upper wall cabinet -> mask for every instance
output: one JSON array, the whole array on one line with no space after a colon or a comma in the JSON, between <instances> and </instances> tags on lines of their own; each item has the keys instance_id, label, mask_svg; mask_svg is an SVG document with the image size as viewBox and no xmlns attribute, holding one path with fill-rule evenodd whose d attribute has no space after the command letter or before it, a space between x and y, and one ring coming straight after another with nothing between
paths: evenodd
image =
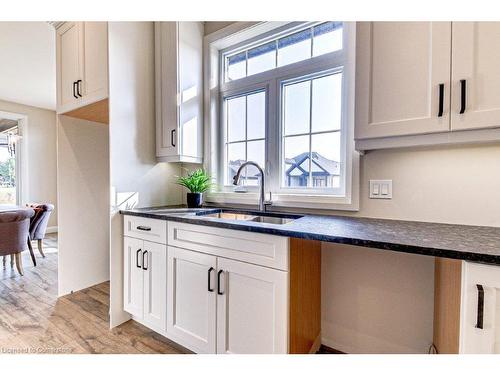
<instances>
[{"instance_id":1,"label":"upper wall cabinet","mask_svg":"<svg viewBox=\"0 0 500 375\"><path fill-rule=\"evenodd\" d=\"M57 113L63 114L102 100L108 98L108 35L106 22L64 22L56 29L56 45L57 85Z\"/></svg>"},{"instance_id":2,"label":"upper wall cabinet","mask_svg":"<svg viewBox=\"0 0 500 375\"><path fill-rule=\"evenodd\" d=\"M452 29L452 81L451 130L469 129L495 127L500 127L500 50L498 46L500 42L500 22L454 22Z\"/></svg>"},{"instance_id":3,"label":"upper wall cabinet","mask_svg":"<svg viewBox=\"0 0 500 375\"><path fill-rule=\"evenodd\" d=\"M356 130L355 134L357 139L448 131L449 127L449 89L450 73L451 23L431 22L364 22L357 25Z\"/></svg>"},{"instance_id":4,"label":"upper wall cabinet","mask_svg":"<svg viewBox=\"0 0 500 375\"><path fill-rule=\"evenodd\" d=\"M202 22L155 22L155 29L156 111L156 144L157 156L160 161L202 163L203 119L203 86L202 67L203 33L204 29Z\"/></svg>"},{"instance_id":5,"label":"upper wall cabinet","mask_svg":"<svg viewBox=\"0 0 500 375\"><path fill-rule=\"evenodd\" d=\"M362 22L357 25L356 123L355 128L356 147L361 150L368 149L450 143L465 143L500 139L500 129L494 129L471 132L470 130L490 128L500 128L500 51L491 47L500 44L500 24L481 22Z\"/></svg>"}]
</instances>

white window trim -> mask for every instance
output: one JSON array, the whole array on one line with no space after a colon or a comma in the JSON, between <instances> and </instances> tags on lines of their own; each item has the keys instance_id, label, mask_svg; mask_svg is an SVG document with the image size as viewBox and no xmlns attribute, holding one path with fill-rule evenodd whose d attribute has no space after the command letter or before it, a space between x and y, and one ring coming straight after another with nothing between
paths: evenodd
<instances>
[{"instance_id":1,"label":"white window trim","mask_svg":"<svg viewBox=\"0 0 500 375\"><path fill-rule=\"evenodd\" d=\"M219 129L219 115L221 110L220 95L220 76L222 69L220 65L220 52L229 47L272 31L277 30L290 23L284 22L237 22L204 37L204 142L204 167L219 181L217 173L223 173L220 169L219 147L221 140ZM273 194L273 206L281 207L341 210L355 211L359 210L359 156L354 147L354 114L355 60L355 34L356 26L354 22L344 22L344 43L347 63L343 70L347 84L345 88L344 99L346 148L345 167L345 196L338 196L319 194L313 192L299 193L285 193ZM259 196L249 188L249 192L244 194L227 191L212 191L206 195L206 202L222 204L256 204ZM268 106L275 106L278 99L277 88L269 87L268 91L269 99ZM225 82L226 89L230 89L232 82ZM250 83L253 77L242 78ZM295 64L291 64L287 69L293 70ZM260 74L261 78L265 76L265 72ZM321 57L314 60L321 62Z\"/></svg>"}]
</instances>

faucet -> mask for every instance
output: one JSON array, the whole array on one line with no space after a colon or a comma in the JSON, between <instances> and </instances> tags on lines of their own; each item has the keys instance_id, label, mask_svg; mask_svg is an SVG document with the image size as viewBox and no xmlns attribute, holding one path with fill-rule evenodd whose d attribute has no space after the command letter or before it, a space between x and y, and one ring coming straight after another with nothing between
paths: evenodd
<instances>
[{"instance_id":1,"label":"faucet","mask_svg":"<svg viewBox=\"0 0 500 375\"><path fill-rule=\"evenodd\" d=\"M239 168L236 174L233 178L233 185L238 185L240 177L241 172L245 167L250 165L254 166L258 169L260 176L260 188L259 207L259 211L264 212L266 211L266 205L270 205L272 203L270 202L265 202L264 198L265 196L264 188L265 184L265 177L264 172L260 166L255 162L251 161L245 161Z\"/></svg>"}]
</instances>

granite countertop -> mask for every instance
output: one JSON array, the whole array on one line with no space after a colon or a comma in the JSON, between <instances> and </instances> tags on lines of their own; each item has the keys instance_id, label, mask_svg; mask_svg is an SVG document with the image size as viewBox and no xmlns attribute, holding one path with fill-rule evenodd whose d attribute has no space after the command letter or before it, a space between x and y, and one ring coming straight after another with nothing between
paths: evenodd
<instances>
[{"instance_id":1,"label":"granite countertop","mask_svg":"<svg viewBox=\"0 0 500 375\"><path fill-rule=\"evenodd\" d=\"M222 208L187 209L181 206L168 206L163 207L122 210L122 214L224 228L330 242L432 256L459 259L492 264L500 264L500 228L490 227L446 224L395 220L379 219L329 215L304 215L286 224L274 224L222 219L198 216L205 213L218 213ZM246 212L250 211L233 209L236 212L241 211ZM290 218L297 214L289 214ZM223 208L227 211L232 209Z\"/></svg>"}]
</instances>

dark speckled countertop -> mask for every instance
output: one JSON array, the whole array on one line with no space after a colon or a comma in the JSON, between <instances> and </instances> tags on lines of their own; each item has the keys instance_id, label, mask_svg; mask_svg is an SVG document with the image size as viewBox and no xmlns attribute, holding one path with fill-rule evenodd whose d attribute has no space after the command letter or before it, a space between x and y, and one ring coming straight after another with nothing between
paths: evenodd
<instances>
[{"instance_id":1,"label":"dark speckled countertop","mask_svg":"<svg viewBox=\"0 0 500 375\"><path fill-rule=\"evenodd\" d=\"M168 206L166 207L131 209L119 211L123 214L224 228L330 242L439 257L459 259L492 264L500 264L500 228L492 227L457 225L382 219L336 216L305 215L287 224L274 224L222 219L198 216L210 212L220 212L220 208L185 209L181 206ZM234 209L235 212L248 211Z\"/></svg>"}]
</instances>

